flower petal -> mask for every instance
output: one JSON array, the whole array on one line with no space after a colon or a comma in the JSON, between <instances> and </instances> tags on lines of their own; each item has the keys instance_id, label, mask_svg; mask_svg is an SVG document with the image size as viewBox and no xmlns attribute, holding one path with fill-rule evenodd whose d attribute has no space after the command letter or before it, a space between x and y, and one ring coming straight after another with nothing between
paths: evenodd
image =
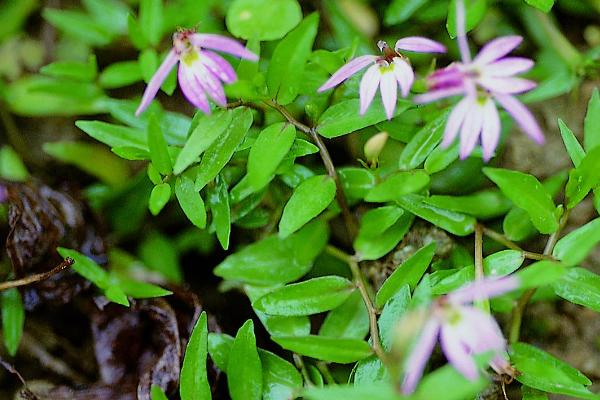
<instances>
[{"instance_id":1,"label":"flower petal","mask_svg":"<svg viewBox=\"0 0 600 400\"><path fill-rule=\"evenodd\" d=\"M459 332L451 326L446 324L442 326L440 334L440 343L444 354L451 364L464 376L469 380L473 380L477 379L479 375L477 367L470 353L468 353L461 340L461 336Z\"/></svg>"},{"instance_id":2,"label":"flower petal","mask_svg":"<svg viewBox=\"0 0 600 400\"><path fill-rule=\"evenodd\" d=\"M178 73L178 78L181 89L188 101L207 114L211 113L210 107L206 96L200 83L194 78L193 73L185 63L180 63Z\"/></svg>"},{"instance_id":3,"label":"flower petal","mask_svg":"<svg viewBox=\"0 0 600 400\"><path fill-rule=\"evenodd\" d=\"M371 103L379 86L381 75L380 69L378 65L372 65L366 72L361 79L359 91L360 97L360 114L363 115L366 111Z\"/></svg>"},{"instance_id":4,"label":"flower petal","mask_svg":"<svg viewBox=\"0 0 600 400\"><path fill-rule=\"evenodd\" d=\"M371 55L365 55L353 59L336 71L318 90L318 92L322 92L331 88L339 84L370 64L376 61L377 56Z\"/></svg>"},{"instance_id":5,"label":"flower petal","mask_svg":"<svg viewBox=\"0 0 600 400\"><path fill-rule=\"evenodd\" d=\"M145 90L140 103L135 113L137 117L148 107L162 85L162 84L172 69L178 61L178 57L174 50L171 49L149 82Z\"/></svg>"},{"instance_id":6,"label":"flower petal","mask_svg":"<svg viewBox=\"0 0 600 400\"><path fill-rule=\"evenodd\" d=\"M474 64L485 65L497 60L509 53L521 43L523 39L521 36L505 36L493 40L486 44L480 51L473 61Z\"/></svg>"},{"instance_id":7,"label":"flower petal","mask_svg":"<svg viewBox=\"0 0 600 400\"><path fill-rule=\"evenodd\" d=\"M471 55L466 35L466 15L464 3L464 0L457 0L456 3L456 24L457 40L460 53L461 57L463 63L467 64L471 62Z\"/></svg>"},{"instance_id":8,"label":"flower petal","mask_svg":"<svg viewBox=\"0 0 600 400\"><path fill-rule=\"evenodd\" d=\"M465 97L456 105L450 114L447 121L444 132L443 140L441 144L441 148L446 148L453 142L457 135L464 121L465 117L470 105L471 98Z\"/></svg>"},{"instance_id":9,"label":"flower petal","mask_svg":"<svg viewBox=\"0 0 600 400\"><path fill-rule=\"evenodd\" d=\"M415 52L432 53L446 53L446 48L442 44L433 40L423 37L406 37L398 40L395 45L395 50L402 50Z\"/></svg>"},{"instance_id":10,"label":"flower petal","mask_svg":"<svg viewBox=\"0 0 600 400\"><path fill-rule=\"evenodd\" d=\"M221 35L213 34L201 34L195 33L190 36L190 40L193 45L197 47L221 51L227 53L231 54L240 58L248 59L254 61L258 61L258 56L249 50L244 46L235 40Z\"/></svg>"},{"instance_id":11,"label":"flower petal","mask_svg":"<svg viewBox=\"0 0 600 400\"><path fill-rule=\"evenodd\" d=\"M519 279L513 276L501 277L503 278L494 279L488 278L476 281L465 286L447 295L448 301L454 304L463 304L472 302L486 298L492 298L514 290L520 286L520 282Z\"/></svg>"},{"instance_id":12,"label":"flower petal","mask_svg":"<svg viewBox=\"0 0 600 400\"><path fill-rule=\"evenodd\" d=\"M461 319L456 328L463 340L463 344L474 354L478 354L489 351L494 351L500 354L506 351L506 341L500 329L496 320L490 315L485 313L481 310L472 306L459 306Z\"/></svg>"},{"instance_id":13,"label":"flower petal","mask_svg":"<svg viewBox=\"0 0 600 400\"><path fill-rule=\"evenodd\" d=\"M478 100L470 96L466 97L470 99L470 106L467 111L465 119L461 128L460 137L460 150L459 152L461 160L467 158L473 150L479 138L482 129L483 119L483 112L482 107L479 103Z\"/></svg>"},{"instance_id":14,"label":"flower petal","mask_svg":"<svg viewBox=\"0 0 600 400\"><path fill-rule=\"evenodd\" d=\"M418 95L413 98L413 101L418 104L425 104L429 103L445 98L462 94L466 91L463 87L452 87L450 88L441 89L437 90L434 90L424 94Z\"/></svg>"},{"instance_id":15,"label":"flower petal","mask_svg":"<svg viewBox=\"0 0 600 400\"><path fill-rule=\"evenodd\" d=\"M214 52L205 50L200 52L200 60L205 66L211 72L221 80L226 83L231 83L236 81L237 77L236 73L230 64L223 58Z\"/></svg>"},{"instance_id":16,"label":"flower petal","mask_svg":"<svg viewBox=\"0 0 600 400\"><path fill-rule=\"evenodd\" d=\"M499 114L495 105L491 99L488 99L484 105L483 114L484 112L481 139L483 154L483 158L485 162L489 161L493 155L499 141L501 127Z\"/></svg>"},{"instance_id":17,"label":"flower petal","mask_svg":"<svg viewBox=\"0 0 600 400\"><path fill-rule=\"evenodd\" d=\"M197 62L188 68L193 77L208 95L220 106L225 106L227 102L226 96L221 81L214 75L200 62Z\"/></svg>"},{"instance_id":18,"label":"flower petal","mask_svg":"<svg viewBox=\"0 0 600 400\"><path fill-rule=\"evenodd\" d=\"M400 85L402 97L407 97L413 84L414 80L414 73L410 65L405 61L398 57L395 57L391 65L393 69L393 72L398 83Z\"/></svg>"},{"instance_id":19,"label":"flower petal","mask_svg":"<svg viewBox=\"0 0 600 400\"><path fill-rule=\"evenodd\" d=\"M485 76L504 77L511 76L525 72L531 69L534 65L534 61L530 59L521 57L506 57L485 66L482 72Z\"/></svg>"},{"instance_id":20,"label":"flower petal","mask_svg":"<svg viewBox=\"0 0 600 400\"><path fill-rule=\"evenodd\" d=\"M395 74L391 71L386 71L381 75L380 86L381 96L383 104L386 114L388 120L391 120L393 118L397 100L398 83Z\"/></svg>"},{"instance_id":21,"label":"flower petal","mask_svg":"<svg viewBox=\"0 0 600 400\"><path fill-rule=\"evenodd\" d=\"M422 375L428 360L436 343L440 327L439 323L434 319L430 319L425 324L415 345L405 363L405 370L406 372L403 380L402 389L403 394L409 394L414 391L418 382Z\"/></svg>"},{"instance_id":22,"label":"flower petal","mask_svg":"<svg viewBox=\"0 0 600 400\"><path fill-rule=\"evenodd\" d=\"M513 118L527 135L539 144L544 144L545 139L541 129L534 117L531 113L521 102L511 95L497 93L494 97L500 104Z\"/></svg>"},{"instance_id":23,"label":"flower petal","mask_svg":"<svg viewBox=\"0 0 600 400\"><path fill-rule=\"evenodd\" d=\"M490 91L495 93L516 94L525 92L531 90L538 85L534 82L523 78L501 77L481 76L483 77L478 78L478 83Z\"/></svg>"}]
</instances>

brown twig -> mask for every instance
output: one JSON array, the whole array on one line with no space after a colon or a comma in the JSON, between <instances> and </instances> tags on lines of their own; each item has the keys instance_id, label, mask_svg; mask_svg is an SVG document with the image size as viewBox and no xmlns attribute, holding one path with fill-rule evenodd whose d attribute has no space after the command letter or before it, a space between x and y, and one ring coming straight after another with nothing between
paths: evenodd
<instances>
[{"instance_id":1,"label":"brown twig","mask_svg":"<svg viewBox=\"0 0 600 400\"><path fill-rule=\"evenodd\" d=\"M537 288L532 288L525 291L519 299L513 312L510 326L509 337L510 343L518 342L520 335L520 331L524 312L527 305L535 293ZM551 256L551 255L562 230L566 224L569 216L569 210L566 209L559 223L558 229L550 235L546 244L543 255L546 256Z\"/></svg>"},{"instance_id":2,"label":"brown twig","mask_svg":"<svg viewBox=\"0 0 600 400\"><path fill-rule=\"evenodd\" d=\"M520 246L513 242L504 235L489 228L488 228L481 224L477 224L485 235L489 237L499 243L510 249L522 252L523 256L528 259L535 260L556 260L553 256L549 254L541 254L524 250Z\"/></svg>"},{"instance_id":3,"label":"brown twig","mask_svg":"<svg viewBox=\"0 0 600 400\"><path fill-rule=\"evenodd\" d=\"M51 270L46 272L32 275L26 277L21 279L15 280L10 281L0 282L0 291L27 285L48 279L50 277L66 269L74 264L74 259L67 257L57 266Z\"/></svg>"},{"instance_id":4,"label":"brown twig","mask_svg":"<svg viewBox=\"0 0 600 400\"><path fill-rule=\"evenodd\" d=\"M5 370L14 375L15 375L22 384L24 388L21 393L22 396L26 396L25 398L29 400L40 400L28 387L26 382L20 373L16 369L14 366L7 362L0 356L0 364Z\"/></svg>"},{"instance_id":5,"label":"brown twig","mask_svg":"<svg viewBox=\"0 0 600 400\"><path fill-rule=\"evenodd\" d=\"M358 226L356 221L349 208L344 194L342 185L330 155L325 144L322 140L316 128L308 126L299 121L283 106L274 101L265 101L264 103L277 111L290 123L303 132L309 135L314 144L319 148L319 152L328 175L334 179L336 186L336 198L341 208L350 243L358 232Z\"/></svg>"}]
</instances>

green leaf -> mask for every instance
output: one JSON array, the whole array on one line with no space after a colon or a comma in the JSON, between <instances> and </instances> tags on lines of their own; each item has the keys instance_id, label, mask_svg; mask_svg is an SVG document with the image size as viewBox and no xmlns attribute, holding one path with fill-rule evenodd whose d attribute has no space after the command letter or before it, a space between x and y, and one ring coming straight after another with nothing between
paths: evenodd
<instances>
[{"instance_id":1,"label":"green leaf","mask_svg":"<svg viewBox=\"0 0 600 400\"><path fill-rule=\"evenodd\" d=\"M127 296L138 299L161 297L167 296L172 294L172 292L161 287L149 283L123 278L116 276L110 276L111 283L119 287Z\"/></svg>"},{"instance_id":2,"label":"green leaf","mask_svg":"<svg viewBox=\"0 0 600 400\"><path fill-rule=\"evenodd\" d=\"M104 25L96 21L86 14L76 11L45 8L42 12L42 16L52 25L58 29L81 41L94 46L103 46L109 44L113 36L110 31L105 28Z\"/></svg>"},{"instance_id":3,"label":"green leaf","mask_svg":"<svg viewBox=\"0 0 600 400\"><path fill-rule=\"evenodd\" d=\"M380 316L378 319L378 323L382 344L386 351L390 351L394 338L396 326L401 319L408 307L411 299L410 294L410 287L406 284L405 284L397 290L392 297L386 301Z\"/></svg>"},{"instance_id":4,"label":"green leaf","mask_svg":"<svg viewBox=\"0 0 600 400\"><path fill-rule=\"evenodd\" d=\"M168 400L167 396L165 394L159 386L155 384L153 384L152 383L150 397L151 395L151 400Z\"/></svg>"},{"instance_id":5,"label":"green leaf","mask_svg":"<svg viewBox=\"0 0 600 400\"><path fill-rule=\"evenodd\" d=\"M584 121L584 146L587 152L600 145L600 94L598 88L595 88L588 103L587 112Z\"/></svg>"},{"instance_id":6,"label":"green leaf","mask_svg":"<svg viewBox=\"0 0 600 400\"><path fill-rule=\"evenodd\" d=\"M362 217L360 223L360 227L358 237L367 238L374 238L380 235L397 222L398 220L404 213L403 209L396 206L384 206L367 211Z\"/></svg>"},{"instance_id":7,"label":"green leaf","mask_svg":"<svg viewBox=\"0 0 600 400\"><path fill-rule=\"evenodd\" d=\"M376 295L376 303L377 307L381 307L399 291L404 285L408 284L413 290L429 266L435 253L436 243L432 242L418 250L416 253L395 269L393 273L386 279Z\"/></svg>"},{"instance_id":8,"label":"green leaf","mask_svg":"<svg viewBox=\"0 0 600 400\"><path fill-rule=\"evenodd\" d=\"M4 341L7 351L10 356L14 357L17 351L22 336L25 319L25 314L20 293L17 288L11 288L1 292L2 326Z\"/></svg>"},{"instance_id":9,"label":"green leaf","mask_svg":"<svg viewBox=\"0 0 600 400\"><path fill-rule=\"evenodd\" d=\"M457 236L465 236L474 232L476 220L473 217L451 211L446 210L427 204L424 196L410 194L404 196L397 200L397 203L406 210Z\"/></svg>"},{"instance_id":10,"label":"green leaf","mask_svg":"<svg viewBox=\"0 0 600 400\"><path fill-rule=\"evenodd\" d=\"M390 227L378 235L374 236L366 236L363 234L359 234L353 244L357 257L361 260L375 260L380 258L395 248L409 230L415 217L410 213L403 213L397 221ZM372 212L368 211L363 217L363 221L366 215L368 221ZM361 230L363 229L361 224Z\"/></svg>"},{"instance_id":11,"label":"green leaf","mask_svg":"<svg viewBox=\"0 0 600 400\"><path fill-rule=\"evenodd\" d=\"M245 39L255 39L263 41L267 41L279 39L295 27L302 20L302 12L300 6L296 0L279 0L275 3L270 0L234 0L227 11L226 20L227 29L235 36Z\"/></svg>"},{"instance_id":12,"label":"green leaf","mask_svg":"<svg viewBox=\"0 0 600 400\"><path fill-rule=\"evenodd\" d=\"M317 33L319 18L319 13L312 13L301 22L296 28L286 35L286 37L279 42L273 53L266 76L266 81L270 96L276 100L279 104L285 105L291 103L297 96L299 92L303 77L304 67L311 53L313 44Z\"/></svg>"},{"instance_id":13,"label":"green leaf","mask_svg":"<svg viewBox=\"0 0 600 400\"><path fill-rule=\"evenodd\" d=\"M414 400L427 400L434 399L455 400L474 399L489 383L488 379L481 375L476 379L472 381L467 379L461 374L451 365L447 365L430 373L424 377L413 396Z\"/></svg>"},{"instance_id":14,"label":"green leaf","mask_svg":"<svg viewBox=\"0 0 600 400\"><path fill-rule=\"evenodd\" d=\"M208 195L207 200L210 206L212 217L212 223L215 229L217 237L223 249L227 250L229 246L229 241L231 229L231 213L229 203L229 198L226 185L223 179L217 179L215 187L208 191Z\"/></svg>"},{"instance_id":15,"label":"green leaf","mask_svg":"<svg viewBox=\"0 0 600 400\"><path fill-rule=\"evenodd\" d=\"M587 387L592 382L580 372L566 363L535 347L525 343L514 343L511 347L510 357L514 367L521 373L516 376L516 380L527 386L550 393L554 393L586 399L598 399Z\"/></svg>"},{"instance_id":16,"label":"green leaf","mask_svg":"<svg viewBox=\"0 0 600 400\"><path fill-rule=\"evenodd\" d=\"M526 3L544 12L548 13L551 9L554 4L554 0L525 0Z\"/></svg>"},{"instance_id":17,"label":"green leaf","mask_svg":"<svg viewBox=\"0 0 600 400\"><path fill-rule=\"evenodd\" d=\"M429 155L436 147L442 139L444 128L450 111L446 111L439 116L428 123L413 136L401 153L399 159L399 169L404 170L411 170L417 167L426 160Z\"/></svg>"},{"instance_id":18,"label":"green leaf","mask_svg":"<svg viewBox=\"0 0 600 400\"><path fill-rule=\"evenodd\" d=\"M196 126L187 140L183 148L177 158L173 170L174 174L179 174L192 164L197 161L199 156L207 149L211 146L216 139L223 134L231 122L234 111L230 110L220 110L211 115L205 115L201 117ZM236 111L236 117L241 116Z\"/></svg>"},{"instance_id":19,"label":"green leaf","mask_svg":"<svg viewBox=\"0 0 600 400\"><path fill-rule=\"evenodd\" d=\"M336 188L335 181L330 176L324 175L319 175L307 179L298 186L285 206L283 212L279 225L279 233L280 237L284 238L295 232L326 209L335 198Z\"/></svg>"},{"instance_id":20,"label":"green leaf","mask_svg":"<svg viewBox=\"0 0 600 400\"><path fill-rule=\"evenodd\" d=\"M302 377L296 368L287 361L272 353L264 350L259 349L259 356L261 361L263 373L263 400L270 400L293 399L296 395L302 386Z\"/></svg>"},{"instance_id":21,"label":"green leaf","mask_svg":"<svg viewBox=\"0 0 600 400\"><path fill-rule=\"evenodd\" d=\"M263 383L262 368L256 345L253 322L249 319L238 331L229 353L226 372L230 397L234 400L260 400L262 396Z\"/></svg>"},{"instance_id":22,"label":"green leaf","mask_svg":"<svg viewBox=\"0 0 600 400\"><path fill-rule=\"evenodd\" d=\"M58 142L47 142L43 144L43 150L50 155L55 158L66 163L74 165L86 172L98 178L109 185L117 186L122 185L128 181L129 177L129 169L127 165L124 161L118 158L104 147L100 145L83 142L60 141Z\"/></svg>"},{"instance_id":23,"label":"green leaf","mask_svg":"<svg viewBox=\"0 0 600 400\"><path fill-rule=\"evenodd\" d=\"M311 387L303 392L303 398L310 400L337 400L341 399L348 400L362 400L366 399L373 400L399 400L400 398L394 389L387 383L375 383L369 382L359 386L353 385L330 385L322 387Z\"/></svg>"},{"instance_id":24,"label":"green leaf","mask_svg":"<svg viewBox=\"0 0 600 400\"><path fill-rule=\"evenodd\" d=\"M111 89L127 86L142 80L142 73L139 65L137 61L124 61L114 63L105 68L100 75L98 82L102 88Z\"/></svg>"},{"instance_id":25,"label":"green leaf","mask_svg":"<svg viewBox=\"0 0 600 400\"><path fill-rule=\"evenodd\" d=\"M573 133L559 117L558 121L560 132L568 154L572 161L575 167L579 166L579 165L585 156L585 152L577 139Z\"/></svg>"},{"instance_id":26,"label":"green leaf","mask_svg":"<svg viewBox=\"0 0 600 400\"><path fill-rule=\"evenodd\" d=\"M181 370L180 383L180 392L181 400L202 400L211 399L211 389L208 381L207 370L208 334L207 317L206 312L202 312L194 327L185 351L185 354Z\"/></svg>"},{"instance_id":27,"label":"green leaf","mask_svg":"<svg viewBox=\"0 0 600 400\"><path fill-rule=\"evenodd\" d=\"M195 188L194 182L186 176L182 175L182 176L177 177L175 185L175 194L182 209L190 221L198 228L203 229L206 227L207 217L203 200L199 193Z\"/></svg>"},{"instance_id":28,"label":"green leaf","mask_svg":"<svg viewBox=\"0 0 600 400\"><path fill-rule=\"evenodd\" d=\"M600 311L600 276L583 268L577 267L567 269L566 273L558 280L553 283L554 292L559 296L575 304L582 305L595 311Z\"/></svg>"},{"instance_id":29,"label":"green leaf","mask_svg":"<svg viewBox=\"0 0 600 400\"><path fill-rule=\"evenodd\" d=\"M370 170L362 168L344 167L337 170L341 183L341 185L345 195L350 199L363 199L369 191L373 188L376 182L376 179L374 175Z\"/></svg>"},{"instance_id":30,"label":"green leaf","mask_svg":"<svg viewBox=\"0 0 600 400\"><path fill-rule=\"evenodd\" d=\"M496 277L505 276L517 270L523 263L525 258L523 252L515 250L503 250L490 255L484 258L483 262L484 272L485 276L491 276Z\"/></svg>"},{"instance_id":31,"label":"green leaf","mask_svg":"<svg viewBox=\"0 0 600 400\"><path fill-rule=\"evenodd\" d=\"M412 171L400 171L389 176L383 181L376 185L365 197L365 201L370 202L383 202L394 201L406 194L419 192L427 187L430 180L429 176L423 170L416 170Z\"/></svg>"},{"instance_id":32,"label":"green leaf","mask_svg":"<svg viewBox=\"0 0 600 400\"><path fill-rule=\"evenodd\" d=\"M358 130L381 122L387 119L382 103L376 100L363 115L359 115L359 99L352 99L342 101L331 106L319 117L317 128L319 134L327 138L332 138L348 134ZM410 108L412 103L408 101L400 99L397 104L394 116L398 115Z\"/></svg>"},{"instance_id":33,"label":"green leaf","mask_svg":"<svg viewBox=\"0 0 600 400\"><path fill-rule=\"evenodd\" d=\"M80 129L93 138L111 147L130 147L146 150L148 149L145 138L148 136L142 130L100 121L90 121L80 120L75 122L75 125Z\"/></svg>"},{"instance_id":34,"label":"green leaf","mask_svg":"<svg viewBox=\"0 0 600 400\"><path fill-rule=\"evenodd\" d=\"M553 256L562 261L565 265L570 266L578 264L584 260L600 241L600 218L596 218L566 235L557 242L553 252Z\"/></svg>"},{"instance_id":35,"label":"green leaf","mask_svg":"<svg viewBox=\"0 0 600 400\"><path fill-rule=\"evenodd\" d=\"M559 280L564 275L566 271L565 267L558 263L544 260L543 261L539 261L517 272L516 275L519 279L521 283L520 288L523 289L541 287L551 284Z\"/></svg>"},{"instance_id":36,"label":"green leaf","mask_svg":"<svg viewBox=\"0 0 600 400\"><path fill-rule=\"evenodd\" d=\"M215 268L214 274L220 277L231 280L239 280L250 284L270 286L278 284L282 284L297 280L309 271L317 255L321 253L327 242L328 236L326 224L318 220L306 226L298 232L284 239L275 235L269 236L259 241L252 243L241 250L229 256Z\"/></svg>"},{"instance_id":37,"label":"green leaf","mask_svg":"<svg viewBox=\"0 0 600 400\"><path fill-rule=\"evenodd\" d=\"M442 148L441 145L435 148L427 157L424 164L424 168L427 173L431 175L437 172L443 171L453 162L459 158L459 143L455 143L446 148Z\"/></svg>"},{"instance_id":38,"label":"green leaf","mask_svg":"<svg viewBox=\"0 0 600 400\"><path fill-rule=\"evenodd\" d=\"M362 387L368 384L371 384L375 382L387 382L389 378L388 373L381 361L377 356L373 355L358 362L355 367L353 376L354 380L354 386Z\"/></svg>"},{"instance_id":39,"label":"green leaf","mask_svg":"<svg viewBox=\"0 0 600 400\"><path fill-rule=\"evenodd\" d=\"M354 284L346 279L338 276L326 276L315 278L298 283L287 285L273 290L252 303L253 308L264 313L272 315L293 316L310 315L331 310L341 305L352 293L356 288Z\"/></svg>"},{"instance_id":40,"label":"green leaf","mask_svg":"<svg viewBox=\"0 0 600 400\"><path fill-rule=\"evenodd\" d=\"M49 76L57 78L63 78L77 80L84 82L92 82L95 78L97 74L97 68L96 59L93 55L89 57L88 62L70 61L57 61L40 68L40 73Z\"/></svg>"},{"instance_id":41,"label":"green leaf","mask_svg":"<svg viewBox=\"0 0 600 400\"><path fill-rule=\"evenodd\" d=\"M439 208L462 213L483 219L489 219L501 216L507 213L512 208L512 203L501 193L497 190L485 190L468 195L461 196L435 195L424 199L425 203Z\"/></svg>"},{"instance_id":42,"label":"green leaf","mask_svg":"<svg viewBox=\"0 0 600 400\"><path fill-rule=\"evenodd\" d=\"M271 339L285 349L292 351L299 354L325 361L347 364L360 360L367 357L373 353L368 343L362 340L345 338L338 338L310 335L302 337L293 337L275 336Z\"/></svg>"},{"instance_id":43,"label":"green leaf","mask_svg":"<svg viewBox=\"0 0 600 400\"><path fill-rule=\"evenodd\" d=\"M319 336L353 338L362 340L369 331L369 318L367 310L363 300L359 292L355 290L341 305L329 312L319 330Z\"/></svg>"},{"instance_id":44,"label":"green leaf","mask_svg":"<svg viewBox=\"0 0 600 400\"><path fill-rule=\"evenodd\" d=\"M154 46L158 44L162 36L163 28L163 7L162 0L140 0L139 11L139 24L141 32L150 44Z\"/></svg>"},{"instance_id":45,"label":"green leaf","mask_svg":"<svg viewBox=\"0 0 600 400\"><path fill-rule=\"evenodd\" d=\"M232 110L232 121L225 130L210 146L205 152L199 165L199 173L196 180L196 188L200 189L217 176L229 161L252 124L253 118L252 112L247 107L242 107Z\"/></svg>"},{"instance_id":46,"label":"green leaf","mask_svg":"<svg viewBox=\"0 0 600 400\"><path fill-rule=\"evenodd\" d=\"M148 204L150 212L154 215L158 215L165 205L169 202L171 194L171 186L167 183L161 183L153 187L151 192Z\"/></svg>"},{"instance_id":47,"label":"green leaf","mask_svg":"<svg viewBox=\"0 0 600 400\"><path fill-rule=\"evenodd\" d=\"M183 276L179 262L177 250L172 244L171 239L156 232L153 232L144 239L139 248L139 255L145 266L150 269L159 273L168 280L177 283L182 283Z\"/></svg>"},{"instance_id":48,"label":"green leaf","mask_svg":"<svg viewBox=\"0 0 600 400\"><path fill-rule=\"evenodd\" d=\"M295 336L309 335L311 328L311 324L308 316L295 316L291 317L287 316L271 315L255 310L256 315L257 315L270 335ZM272 290L272 287L260 287L245 285L244 288L247 295L250 301L253 302Z\"/></svg>"},{"instance_id":49,"label":"green leaf","mask_svg":"<svg viewBox=\"0 0 600 400\"><path fill-rule=\"evenodd\" d=\"M293 125L284 123L277 123L267 127L261 131L251 148L248 156L247 171L247 175L248 183L256 192L266 186L272 179L279 165L289 151L293 144L296 137L296 130Z\"/></svg>"},{"instance_id":50,"label":"green leaf","mask_svg":"<svg viewBox=\"0 0 600 400\"><path fill-rule=\"evenodd\" d=\"M29 174L19 155L14 151L12 147L4 145L0 149L0 178L12 181L21 182L25 181L29 178Z\"/></svg>"},{"instance_id":51,"label":"green leaf","mask_svg":"<svg viewBox=\"0 0 600 400\"><path fill-rule=\"evenodd\" d=\"M487 167L482 170L517 207L521 208L527 212L533 224L539 232L547 234L554 232L558 229L558 218L552 198L548 192L534 176L516 171L504 169Z\"/></svg>"},{"instance_id":52,"label":"green leaf","mask_svg":"<svg viewBox=\"0 0 600 400\"><path fill-rule=\"evenodd\" d=\"M572 209L584 199L591 190L600 184L600 146L591 149L576 168L570 172L568 181L565 190L565 195L568 201L567 206L568 209Z\"/></svg>"},{"instance_id":53,"label":"green leaf","mask_svg":"<svg viewBox=\"0 0 600 400\"><path fill-rule=\"evenodd\" d=\"M0 6L0 41L4 41L6 38L22 28L24 22L28 17L38 6L38 0L21 0L19 1L5 1Z\"/></svg>"},{"instance_id":54,"label":"green leaf","mask_svg":"<svg viewBox=\"0 0 600 400\"><path fill-rule=\"evenodd\" d=\"M468 32L475 28L483 18L487 10L488 4L488 0L464 0L466 11L465 31ZM457 34L456 29L456 14L457 0L451 0L451 1L448 7L448 12L447 29L451 38L455 38Z\"/></svg>"},{"instance_id":55,"label":"green leaf","mask_svg":"<svg viewBox=\"0 0 600 400\"><path fill-rule=\"evenodd\" d=\"M387 8L385 13L384 22L386 26L390 26L398 24L403 22L409 19L418 9L430 0L393 0Z\"/></svg>"},{"instance_id":56,"label":"green leaf","mask_svg":"<svg viewBox=\"0 0 600 400\"><path fill-rule=\"evenodd\" d=\"M521 389L522 396L522 400L549 400L548 397L547 393L532 388L527 386L522 386Z\"/></svg>"},{"instance_id":57,"label":"green leaf","mask_svg":"<svg viewBox=\"0 0 600 400\"><path fill-rule=\"evenodd\" d=\"M157 118L155 114L151 114L147 129L147 140L152 162L156 169L163 175L169 175L172 171L172 165L166 141L164 137Z\"/></svg>"}]
</instances>

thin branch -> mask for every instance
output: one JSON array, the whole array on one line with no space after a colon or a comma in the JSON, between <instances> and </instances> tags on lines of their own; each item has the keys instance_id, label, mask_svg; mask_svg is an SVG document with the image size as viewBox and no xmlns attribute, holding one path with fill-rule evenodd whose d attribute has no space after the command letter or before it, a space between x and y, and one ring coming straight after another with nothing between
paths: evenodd
<instances>
[{"instance_id":1,"label":"thin branch","mask_svg":"<svg viewBox=\"0 0 600 400\"><path fill-rule=\"evenodd\" d=\"M484 279L483 256L483 229L482 225L478 224L475 227L474 249L475 257L475 280L479 281ZM476 305L480 308L485 312L489 314L490 312L490 304L488 298L484 298L476 301Z\"/></svg>"},{"instance_id":2,"label":"thin branch","mask_svg":"<svg viewBox=\"0 0 600 400\"><path fill-rule=\"evenodd\" d=\"M23 377L17 370L14 366L7 362L0 356L0 365L7 371L12 374L16 376L23 386L25 388L21 392L21 396L29 400L39 400L39 398L29 389L27 384Z\"/></svg>"},{"instance_id":3,"label":"thin branch","mask_svg":"<svg viewBox=\"0 0 600 400\"><path fill-rule=\"evenodd\" d=\"M535 260L556 260L553 256L549 254L541 254L524 250L518 245L510 240L504 235L489 228L488 228L481 224L478 224L481 228L484 234L497 242L510 249L522 252L523 256L528 259Z\"/></svg>"},{"instance_id":4,"label":"thin branch","mask_svg":"<svg viewBox=\"0 0 600 400\"><path fill-rule=\"evenodd\" d=\"M519 299L513 312L510 326L509 337L510 343L518 342L520 335L521 326L525 308L537 290L536 288L531 288L524 292L522 296ZM543 255L546 256L551 256L551 255L562 230L566 225L569 215L569 210L566 209L559 223L559 227L555 232L551 234L546 244Z\"/></svg>"},{"instance_id":5,"label":"thin branch","mask_svg":"<svg viewBox=\"0 0 600 400\"><path fill-rule=\"evenodd\" d=\"M305 382L306 386L312 387L314 385L306 368L306 366L303 360L302 356L296 353L292 353L294 354L292 355L296 368L300 370Z\"/></svg>"},{"instance_id":6,"label":"thin branch","mask_svg":"<svg viewBox=\"0 0 600 400\"><path fill-rule=\"evenodd\" d=\"M330 155L316 128L308 126L299 121L283 106L273 101L265 101L264 103L277 111L290 123L303 132L309 135L314 143L319 148L319 152L328 175L334 179L336 186L336 197L341 209L348 235L350 243L356 235L358 230L357 223L349 208L340 180Z\"/></svg>"},{"instance_id":7,"label":"thin branch","mask_svg":"<svg viewBox=\"0 0 600 400\"><path fill-rule=\"evenodd\" d=\"M46 272L32 275L26 277L21 279L15 280L10 281L0 282L0 291L27 285L31 284L45 280L58 273L73 265L75 261L71 258L67 257L57 266L51 270Z\"/></svg>"}]
</instances>

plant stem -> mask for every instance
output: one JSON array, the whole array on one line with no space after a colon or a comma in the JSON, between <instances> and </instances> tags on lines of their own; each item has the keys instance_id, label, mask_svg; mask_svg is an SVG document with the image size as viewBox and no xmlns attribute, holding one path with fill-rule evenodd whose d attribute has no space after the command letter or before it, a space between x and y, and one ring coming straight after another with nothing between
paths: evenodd
<instances>
[{"instance_id":1,"label":"plant stem","mask_svg":"<svg viewBox=\"0 0 600 400\"><path fill-rule=\"evenodd\" d=\"M478 224L475 227L474 249L475 261L474 269L475 271L475 281L479 281L484 279L483 258L483 229L482 225ZM480 308L485 312L489 314L490 312L490 306L488 298L484 298L476 301L476 305Z\"/></svg>"},{"instance_id":2,"label":"plant stem","mask_svg":"<svg viewBox=\"0 0 600 400\"><path fill-rule=\"evenodd\" d=\"M300 370L303 377L306 385L310 387L314 386L310 378L310 376L307 370L303 360L301 356L295 353L293 353L293 358L296 368Z\"/></svg>"},{"instance_id":3,"label":"plant stem","mask_svg":"<svg viewBox=\"0 0 600 400\"><path fill-rule=\"evenodd\" d=\"M336 186L336 198L340 206L348 235L349 242L351 242L356 235L358 230L356 221L349 208L344 194L342 185L330 155L325 144L322 140L316 128L308 126L299 121L283 106L272 100L268 100L263 102L277 111L290 123L303 132L309 135L314 143L319 148L319 152L326 170L329 176L334 179Z\"/></svg>"},{"instance_id":4,"label":"plant stem","mask_svg":"<svg viewBox=\"0 0 600 400\"><path fill-rule=\"evenodd\" d=\"M521 327L523 315L526 307L536 291L536 288L531 288L524 292L522 296L519 299L512 315L509 334L509 342L514 343L519 341ZM559 223L559 227L555 232L551 234L546 244L543 255L547 257L551 255L562 230L566 224L569 214L569 210L567 208Z\"/></svg>"},{"instance_id":5,"label":"plant stem","mask_svg":"<svg viewBox=\"0 0 600 400\"><path fill-rule=\"evenodd\" d=\"M554 256L543 254L527 251L523 249L515 243L510 240L504 235L491 229L484 226L485 225L478 224L481 228L484 234L499 243L510 249L522 252L523 256L528 259L535 260L555 260Z\"/></svg>"},{"instance_id":6,"label":"plant stem","mask_svg":"<svg viewBox=\"0 0 600 400\"><path fill-rule=\"evenodd\" d=\"M42 273L31 275L21 279L15 280L10 281L0 282L0 291L27 285L41 281L47 279L52 276L66 269L74 264L74 260L72 258L66 257L60 264L49 271Z\"/></svg>"}]
</instances>

